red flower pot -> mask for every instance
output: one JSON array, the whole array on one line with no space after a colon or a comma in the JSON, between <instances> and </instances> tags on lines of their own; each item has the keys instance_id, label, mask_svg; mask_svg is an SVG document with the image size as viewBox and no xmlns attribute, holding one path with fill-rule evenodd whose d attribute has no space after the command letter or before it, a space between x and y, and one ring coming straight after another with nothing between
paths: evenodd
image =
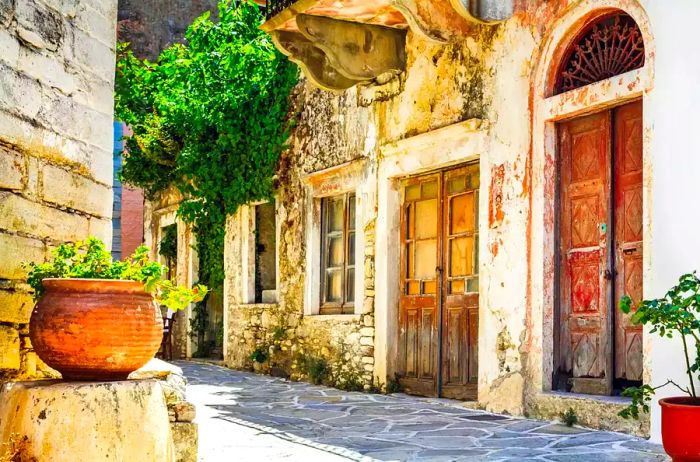
<instances>
[{"instance_id":1,"label":"red flower pot","mask_svg":"<svg viewBox=\"0 0 700 462\"><path fill-rule=\"evenodd\" d=\"M123 380L132 372L146 364L156 353L160 345L163 332L162 319L152 296L145 292L143 284L134 281L79 279L44 279L43 284L45 291L33 311L30 322L30 338L35 352L47 364L62 373L64 379L77 380Z\"/></svg>"},{"instance_id":2,"label":"red flower pot","mask_svg":"<svg viewBox=\"0 0 700 462\"><path fill-rule=\"evenodd\" d=\"M665 451L670 455L674 462L691 462L700 461L700 417L700 400L689 397L674 397L659 400L662 412L662 438Z\"/></svg>"}]
</instances>

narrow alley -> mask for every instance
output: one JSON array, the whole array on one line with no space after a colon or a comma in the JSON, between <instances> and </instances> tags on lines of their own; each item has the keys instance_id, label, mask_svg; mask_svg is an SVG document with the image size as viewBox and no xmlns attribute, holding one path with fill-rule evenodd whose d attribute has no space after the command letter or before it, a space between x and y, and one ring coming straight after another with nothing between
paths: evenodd
<instances>
[{"instance_id":1,"label":"narrow alley","mask_svg":"<svg viewBox=\"0 0 700 462\"><path fill-rule=\"evenodd\" d=\"M338 461L342 460L373 461L631 461L639 462L667 460L661 447L627 435L567 427L562 424L509 417L465 408L453 401L418 398L399 394L390 396L343 392L335 389L231 370L216 365L194 362L178 362L188 379L188 399L196 405L200 432L200 462L239 461Z\"/></svg>"}]
</instances>

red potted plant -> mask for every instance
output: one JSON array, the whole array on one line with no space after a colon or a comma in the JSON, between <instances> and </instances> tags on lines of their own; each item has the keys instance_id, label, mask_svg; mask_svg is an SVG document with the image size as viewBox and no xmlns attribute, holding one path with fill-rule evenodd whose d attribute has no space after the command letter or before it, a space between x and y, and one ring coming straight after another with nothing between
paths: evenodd
<instances>
[{"instance_id":1,"label":"red potted plant","mask_svg":"<svg viewBox=\"0 0 700 462\"><path fill-rule=\"evenodd\" d=\"M37 302L30 319L30 338L35 352L47 364L61 373L65 379L80 380L121 380L153 358L160 345L163 333L162 318L158 305L163 305L175 311L187 307L190 303L202 300L208 289L201 285L193 288L178 287L163 278L166 268L157 262L148 261L148 247L141 246L125 261L113 261L101 240L91 237L84 241L58 246L53 252L53 260L42 264L29 263L28 283L34 289Z\"/></svg>"},{"instance_id":2,"label":"red potted plant","mask_svg":"<svg viewBox=\"0 0 700 462\"><path fill-rule=\"evenodd\" d=\"M682 341L686 371L688 376L688 386L685 387L671 380L659 386L644 385L625 389L622 395L632 398L632 404L619 414L626 418L638 418L641 407L643 412L649 412L649 403L657 389L670 385L675 386L684 395L659 400L662 413L662 438L665 451L677 462L700 461L700 402L693 380L693 375L700 372L700 309L700 279L693 273L681 276L678 284L670 289L663 298L642 301L637 305L632 318L633 323L652 326L650 332L669 338L679 335ZM623 312L630 313L635 309L632 300L625 296L621 301L620 306ZM694 354L690 354L691 348Z\"/></svg>"}]
</instances>

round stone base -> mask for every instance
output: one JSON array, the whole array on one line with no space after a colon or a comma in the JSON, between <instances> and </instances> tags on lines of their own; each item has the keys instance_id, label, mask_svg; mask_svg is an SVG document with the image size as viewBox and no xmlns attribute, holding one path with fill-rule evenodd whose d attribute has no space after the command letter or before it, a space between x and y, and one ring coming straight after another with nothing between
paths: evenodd
<instances>
[{"instance_id":1,"label":"round stone base","mask_svg":"<svg viewBox=\"0 0 700 462\"><path fill-rule=\"evenodd\" d=\"M173 462L173 446L167 409L160 383L152 380L113 382L87 382L41 381L6 383L0 391L0 448L4 449L13 446L5 443L16 442L14 450L22 454L17 460L34 460L38 462L117 461Z\"/></svg>"}]
</instances>

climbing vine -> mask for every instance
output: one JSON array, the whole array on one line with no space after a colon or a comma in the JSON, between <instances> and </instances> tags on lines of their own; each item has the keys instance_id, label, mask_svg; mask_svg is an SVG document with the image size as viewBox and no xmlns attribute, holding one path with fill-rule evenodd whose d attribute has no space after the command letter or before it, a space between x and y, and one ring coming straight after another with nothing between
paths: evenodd
<instances>
[{"instance_id":1,"label":"climbing vine","mask_svg":"<svg viewBox=\"0 0 700 462\"><path fill-rule=\"evenodd\" d=\"M214 22L207 13L196 19L186 32L186 43L173 45L163 51L155 62L137 59L126 44L119 44L116 80L115 110L117 118L131 127L133 135L126 140L125 160L121 176L124 182L143 188L150 198L169 187L175 187L184 197L177 214L186 222L192 224L197 238L200 261L200 280L212 288L222 287L225 221L240 205L271 197L278 159L288 137L291 121L288 115L290 91L297 81L297 68L276 50L269 36L258 28L263 20L258 7L251 1L222 0L218 6L218 20Z\"/></svg>"}]
</instances>

